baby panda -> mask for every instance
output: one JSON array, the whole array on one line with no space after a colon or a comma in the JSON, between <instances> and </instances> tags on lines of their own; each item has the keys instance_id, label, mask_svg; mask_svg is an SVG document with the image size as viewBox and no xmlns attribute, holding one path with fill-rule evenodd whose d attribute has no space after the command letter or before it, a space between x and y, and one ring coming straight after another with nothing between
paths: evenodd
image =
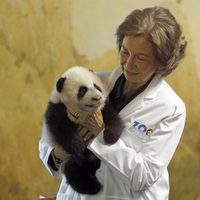
<instances>
[{"instance_id":1,"label":"baby panda","mask_svg":"<svg viewBox=\"0 0 200 200\"><path fill-rule=\"evenodd\" d=\"M66 179L73 189L82 194L97 194L101 189L101 185L95 175L96 170L100 167L100 160L91 152L87 148L82 138L79 136L78 131L79 126L78 119L79 114L86 117L92 113L102 111L103 119L105 125L104 134L104 141L108 144L114 144L119 139L124 127L123 123L117 113L107 101L108 96L106 87L98 76L93 72L81 66L76 66L69 69L59 78L51 95L45 115L43 128L46 128L48 133L48 138L52 145L60 145L66 152L71 154L70 158L67 162L63 163L63 173L66 177Z\"/></svg>"}]
</instances>

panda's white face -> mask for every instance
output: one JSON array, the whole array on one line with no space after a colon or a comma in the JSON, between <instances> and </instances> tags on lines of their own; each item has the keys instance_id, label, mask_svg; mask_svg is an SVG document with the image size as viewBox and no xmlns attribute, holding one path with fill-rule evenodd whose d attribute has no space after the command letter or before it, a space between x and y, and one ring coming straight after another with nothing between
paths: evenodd
<instances>
[{"instance_id":1,"label":"panda's white face","mask_svg":"<svg viewBox=\"0 0 200 200\"><path fill-rule=\"evenodd\" d=\"M87 112L93 112L101 110L104 107L107 96L107 91L105 87L99 77L92 72L85 68L81 67L74 67L70 69L69 69L63 77L66 77L61 93L61 101L68 107L75 110L78 108L82 111Z\"/></svg>"}]
</instances>

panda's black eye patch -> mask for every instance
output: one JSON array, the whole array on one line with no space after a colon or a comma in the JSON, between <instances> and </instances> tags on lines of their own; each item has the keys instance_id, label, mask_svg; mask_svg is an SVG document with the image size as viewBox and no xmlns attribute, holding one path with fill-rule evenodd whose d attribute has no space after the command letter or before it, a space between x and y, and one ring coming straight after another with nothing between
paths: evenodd
<instances>
[{"instance_id":1,"label":"panda's black eye patch","mask_svg":"<svg viewBox=\"0 0 200 200\"><path fill-rule=\"evenodd\" d=\"M102 91L100 87L98 85L94 84L94 87L102 93Z\"/></svg>"},{"instance_id":2,"label":"panda's black eye patch","mask_svg":"<svg viewBox=\"0 0 200 200\"><path fill-rule=\"evenodd\" d=\"M78 95L78 99L82 98L84 96L88 90L88 88L84 86L81 86L79 89L78 93L77 97Z\"/></svg>"}]
</instances>

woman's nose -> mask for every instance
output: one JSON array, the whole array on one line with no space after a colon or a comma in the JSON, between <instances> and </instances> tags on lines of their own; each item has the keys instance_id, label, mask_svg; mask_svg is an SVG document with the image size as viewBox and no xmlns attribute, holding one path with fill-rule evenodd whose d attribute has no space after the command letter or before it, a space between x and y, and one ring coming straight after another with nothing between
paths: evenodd
<instances>
[{"instance_id":1,"label":"woman's nose","mask_svg":"<svg viewBox=\"0 0 200 200\"><path fill-rule=\"evenodd\" d=\"M133 68L134 64L135 66L134 59L134 58L130 56L127 60L125 66L126 69L130 69Z\"/></svg>"}]
</instances>

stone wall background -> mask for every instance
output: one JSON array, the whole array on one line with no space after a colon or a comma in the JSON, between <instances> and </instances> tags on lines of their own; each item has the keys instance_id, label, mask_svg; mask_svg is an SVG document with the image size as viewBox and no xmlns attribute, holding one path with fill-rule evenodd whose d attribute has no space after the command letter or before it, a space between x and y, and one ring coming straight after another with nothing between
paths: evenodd
<instances>
[{"instance_id":1,"label":"stone wall background","mask_svg":"<svg viewBox=\"0 0 200 200\"><path fill-rule=\"evenodd\" d=\"M143 0L139 1L127 0L83 0L58 0L0 0L0 103L1 107L0 118L0 144L1 148L0 159L0 199L13 200L38 199L39 194L53 194L57 191L60 179L52 177L44 167L39 159L38 152L38 141L40 137L42 120L50 92L57 77L70 66L80 64L98 70L110 70L118 63L114 36L115 30L120 21L133 9L148 6L160 5L170 8L182 25L188 42L187 56L176 71L167 80L187 104L187 124L181 142L169 167L171 180L171 191L170 200L200 200L199 186L200 182L199 172L200 168L200 161L199 157L200 149L199 143L200 119L200 107L199 103L200 95L198 88L200 84L200 58L199 54L200 34L199 20L200 16L198 9L200 4L197 0L185 1L159 0L153 1Z\"/></svg>"}]
</instances>

